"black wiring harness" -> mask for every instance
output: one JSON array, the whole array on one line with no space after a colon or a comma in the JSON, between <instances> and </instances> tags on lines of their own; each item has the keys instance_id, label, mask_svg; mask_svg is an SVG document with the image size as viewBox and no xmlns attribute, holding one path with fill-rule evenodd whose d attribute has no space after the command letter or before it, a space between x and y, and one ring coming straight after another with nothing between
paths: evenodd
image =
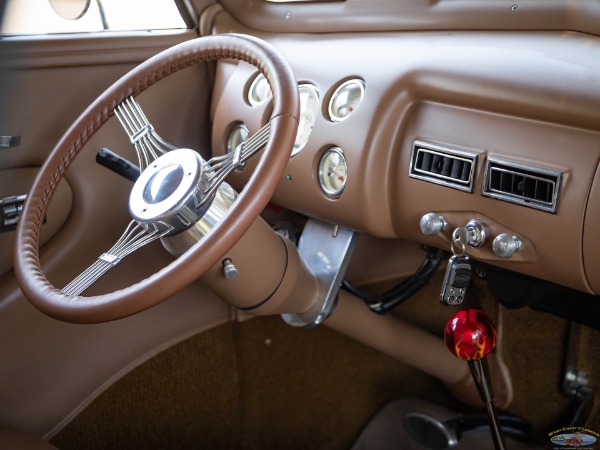
<instances>
[{"instance_id":1,"label":"black wiring harness","mask_svg":"<svg viewBox=\"0 0 600 450\"><path fill-rule=\"evenodd\" d=\"M342 283L342 287L354 295L362 299L373 312L383 315L404 302L428 283L445 257L446 252L435 248L424 246L427 254L422 264L413 275L398 284L390 290L382 294L376 295L371 295L362 291L351 285L345 278Z\"/></svg>"}]
</instances>

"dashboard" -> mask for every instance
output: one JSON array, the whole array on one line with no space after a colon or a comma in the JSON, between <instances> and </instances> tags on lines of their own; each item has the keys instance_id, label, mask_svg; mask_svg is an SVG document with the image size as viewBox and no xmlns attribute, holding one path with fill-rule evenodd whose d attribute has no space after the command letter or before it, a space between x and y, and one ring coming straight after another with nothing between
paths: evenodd
<instances>
[{"instance_id":1,"label":"dashboard","mask_svg":"<svg viewBox=\"0 0 600 450\"><path fill-rule=\"evenodd\" d=\"M595 229L600 217L600 188L597 174L600 157L600 65L600 38L573 32L433 32L421 31L318 35L318 39L301 33L259 35L283 53L297 76L302 100L301 125L294 151L272 201L288 209L383 238L400 238L450 250L453 231L458 227L481 226L482 240L476 245L468 245L466 252L478 261L589 293L600 294L600 242ZM212 155L222 155L268 122L270 113L269 90L254 67L243 63L219 62L212 105L213 128ZM227 14L220 14L215 21L216 32L244 31L244 27ZM434 219L444 218L439 227L424 234L420 224L425 215ZM241 190L252 167L233 175L231 184Z\"/></svg>"}]
</instances>

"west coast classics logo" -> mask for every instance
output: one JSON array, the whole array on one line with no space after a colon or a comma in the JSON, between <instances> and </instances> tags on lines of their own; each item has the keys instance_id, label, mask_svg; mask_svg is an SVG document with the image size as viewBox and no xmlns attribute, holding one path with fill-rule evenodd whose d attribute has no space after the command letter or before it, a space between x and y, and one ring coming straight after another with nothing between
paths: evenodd
<instances>
[{"instance_id":1,"label":"west coast classics logo","mask_svg":"<svg viewBox=\"0 0 600 450\"><path fill-rule=\"evenodd\" d=\"M599 434L591 430L580 427L567 427L549 433L551 443L555 445L553 449L570 448L584 448L588 450L592 450L596 448L600 437Z\"/></svg>"}]
</instances>

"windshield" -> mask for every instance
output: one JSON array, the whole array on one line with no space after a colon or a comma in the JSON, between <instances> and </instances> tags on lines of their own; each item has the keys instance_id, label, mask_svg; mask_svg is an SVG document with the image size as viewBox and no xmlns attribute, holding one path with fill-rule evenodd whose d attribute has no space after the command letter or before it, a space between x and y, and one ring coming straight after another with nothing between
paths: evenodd
<instances>
[{"instance_id":1,"label":"windshield","mask_svg":"<svg viewBox=\"0 0 600 450\"><path fill-rule=\"evenodd\" d=\"M66 20L59 16L53 9L48 0L7 0L0 31L3 34L37 34L75 32L92 32L106 30L139 30L185 28L185 24L173 0L92 0L87 12L78 20Z\"/></svg>"}]
</instances>

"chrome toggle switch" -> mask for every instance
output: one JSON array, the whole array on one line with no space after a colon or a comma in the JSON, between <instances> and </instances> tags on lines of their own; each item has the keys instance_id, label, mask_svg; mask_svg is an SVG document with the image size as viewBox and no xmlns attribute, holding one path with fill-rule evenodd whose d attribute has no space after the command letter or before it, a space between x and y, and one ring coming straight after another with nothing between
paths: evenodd
<instances>
[{"instance_id":1,"label":"chrome toggle switch","mask_svg":"<svg viewBox=\"0 0 600 450\"><path fill-rule=\"evenodd\" d=\"M223 267L223 274L227 280L233 280L237 278L239 274L239 272L236 266L232 261L230 258L227 258L222 261Z\"/></svg>"},{"instance_id":2,"label":"chrome toggle switch","mask_svg":"<svg viewBox=\"0 0 600 450\"><path fill-rule=\"evenodd\" d=\"M421 217L420 222L420 229L424 235L435 235L443 231L448 227L448 223L444 216L438 215L434 213L428 213Z\"/></svg>"},{"instance_id":3,"label":"chrome toggle switch","mask_svg":"<svg viewBox=\"0 0 600 450\"><path fill-rule=\"evenodd\" d=\"M498 257L506 259L510 258L517 252L521 251L523 246L521 239L519 237L511 235L507 233L502 233L495 238L492 245L493 251Z\"/></svg>"}]
</instances>

